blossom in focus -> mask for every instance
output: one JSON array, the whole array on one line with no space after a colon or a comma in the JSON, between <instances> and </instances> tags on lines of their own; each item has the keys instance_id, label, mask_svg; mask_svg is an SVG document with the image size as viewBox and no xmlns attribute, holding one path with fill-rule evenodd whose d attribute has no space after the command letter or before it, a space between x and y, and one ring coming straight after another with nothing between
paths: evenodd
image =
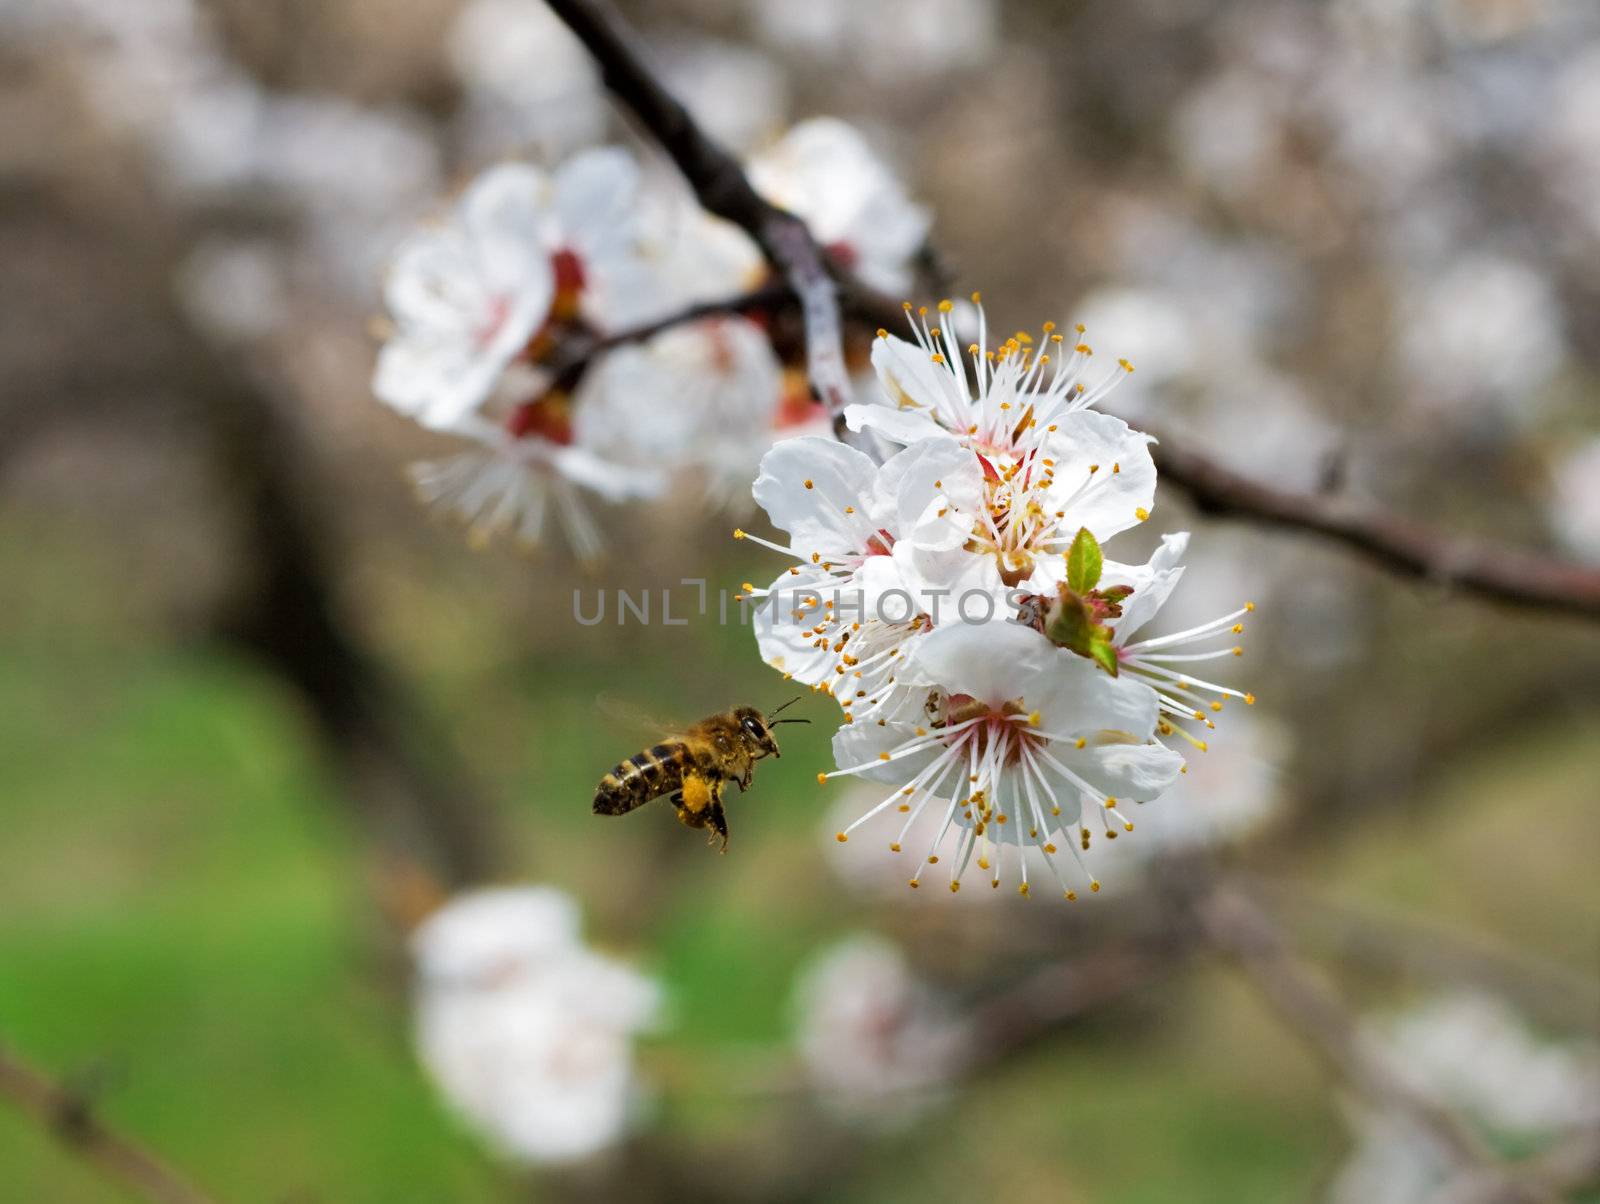
<instances>
[{"instance_id":1,"label":"blossom in focus","mask_svg":"<svg viewBox=\"0 0 1600 1204\"><path fill-rule=\"evenodd\" d=\"M941 569L959 568L970 521L962 519L962 504L975 505L981 487L975 459L953 439L931 440L900 452L880 466L864 453L830 439L808 436L781 442L764 456L752 493L773 524L790 536L787 546L739 530L736 535L794 559L768 589L746 588L746 595L762 600L754 624L764 660L794 679L832 694L846 711L847 722L895 712L908 703L907 682L897 677L907 654L931 629L935 620L921 608L928 585L940 585Z\"/></svg>"},{"instance_id":2,"label":"blossom in focus","mask_svg":"<svg viewBox=\"0 0 1600 1204\"><path fill-rule=\"evenodd\" d=\"M930 808L941 817L938 841L954 827L961 836L948 870L953 892L974 860L995 888L1000 880L995 848L1009 844L1019 851L1020 893L1029 894L1027 849L1037 850L1052 878L1067 898L1077 898L1056 864L1063 849L1078 861L1097 830L1110 839L1134 826L1120 807L1157 796L1178 777L1183 758L1154 739L1160 713L1155 692L1130 676L1114 677L1035 631L1006 621L978 625L958 624L938 628L924 639L903 673L929 692L920 722L860 723L843 726L833 740L838 769L819 778L859 775L892 788L838 837L882 815L897 830L890 847L903 846L899 834ZM909 883L915 887L938 854L919 850ZM1100 883L1082 869L1093 891Z\"/></svg>"},{"instance_id":3,"label":"blossom in focus","mask_svg":"<svg viewBox=\"0 0 1600 1204\"><path fill-rule=\"evenodd\" d=\"M1090 409L1133 368L1124 360L1108 373L1094 377L1089 368L1093 349L1081 342L1069 348L1052 323L1046 323L1039 344L1024 331L986 352L987 323L980 306L978 340L962 350L951 330L928 325L925 310L913 322L914 343L881 332L872 352L882 391L874 403L848 406L845 417L852 430L870 430L907 446L928 438L954 438L967 448L982 476L983 493L968 550L976 554L971 568L996 593L1019 587L1043 593L1064 578L1067 548L1081 527L1102 541L1147 519L1154 504L1156 473L1146 437L1119 419ZM948 300L938 307L947 316L954 308Z\"/></svg>"},{"instance_id":4,"label":"blossom in focus","mask_svg":"<svg viewBox=\"0 0 1600 1204\"><path fill-rule=\"evenodd\" d=\"M823 1101L848 1116L886 1121L911 1114L928 1101L930 1091L951 1083L961 1071L970 1046L971 1030L933 989L916 977L900 948L880 937L860 935L844 939L818 954L803 971L795 986L796 1044L811 1081Z\"/></svg>"},{"instance_id":5,"label":"blossom in focus","mask_svg":"<svg viewBox=\"0 0 1600 1204\"><path fill-rule=\"evenodd\" d=\"M423 922L413 934L417 1052L424 1066L451 1107L496 1150L517 1161L546 1164L571 1163L594 1156L624 1138L637 1093L632 1052L634 1036L652 1024L661 1008L657 984L625 965L591 951L581 940L577 904L563 893L543 887L484 889L455 898Z\"/></svg>"},{"instance_id":6,"label":"blossom in focus","mask_svg":"<svg viewBox=\"0 0 1600 1204\"><path fill-rule=\"evenodd\" d=\"M860 133L847 123L831 118L817 118L795 125L782 139L750 160L748 171L752 184L768 199L802 218L828 253L867 284L887 293L902 294L911 286L911 264L926 240L931 218L926 209L914 203L889 167L875 154Z\"/></svg>"}]
</instances>

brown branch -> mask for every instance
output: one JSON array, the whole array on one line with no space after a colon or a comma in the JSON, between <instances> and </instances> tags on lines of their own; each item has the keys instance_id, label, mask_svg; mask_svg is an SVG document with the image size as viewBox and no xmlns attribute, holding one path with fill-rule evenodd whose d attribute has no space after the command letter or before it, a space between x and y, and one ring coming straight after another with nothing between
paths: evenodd
<instances>
[{"instance_id":1,"label":"brown branch","mask_svg":"<svg viewBox=\"0 0 1600 1204\"><path fill-rule=\"evenodd\" d=\"M1374 1109L1406 1119L1431 1138L1463 1174L1495 1186L1496 1199L1507 1203L1549 1200L1551 1194L1544 1186L1512 1177L1511 1172L1470 1128L1405 1082L1375 1050L1341 1000L1294 956L1283 936L1266 912L1250 897L1234 888L1215 886L1203 891L1193 904L1202 936L1241 968L1265 1000L1338 1077L1350 1085Z\"/></svg>"},{"instance_id":2,"label":"brown branch","mask_svg":"<svg viewBox=\"0 0 1600 1204\"><path fill-rule=\"evenodd\" d=\"M673 160L706 210L739 226L753 237L769 260L782 274L799 302L805 326L808 372L815 392L837 420L850 400L836 287L823 251L803 221L762 197L750 183L737 159L713 141L647 66L632 32L606 0L550 0L550 6L585 44L600 66L607 89L628 107Z\"/></svg>"},{"instance_id":3,"label":"brown branch","mask_svg":"<svg viewBox=\"0 0 1600 1204\"><path fill-rule=\"evenodd\" d=\"M1292 492L1263 484L1164 440L1151 448L1163 479L1180 486L1204 515L1240 519L1321 535L1363 555L1392 572L1493 601L1592 619L1600 619L1600 572L1529 552L1453 536L1402 516L1333 495Z\"/></svg>"},{"instance_id":4,"label":"brown branch","mask_svg":"<svg viewBox=\"0 0 1600 1204\"><path fill-rule=\"evenodd\" d=\"M210 1204L211 1198L132 1139L112 1129L93 1115L88 1099L47 1077L0 1043L0 1095L9 1098L67 1148L115 1182L158 1204Z\"/></svg>"},{"instance_id":5,"label":"brown branch","mask_svg":"<svg viewBox=\"0 0 1600 1204\"><path fill-rule=\"evenodd\" d=\"M839 425L850 394L842 347L840 296L848 313L872 325L895 329L902 319L901 308L862 285L849 272L829 262L803 220L764 199L750 183L738 160L710 139L647 66L632 34L607 0L550 0L551 7L586 45L602 70L604 81L675 161L705 209L745 229L782 273L800 303L805 325L809 371L813 386ZM1154 449L1159 470L1209 516L1242 518L1321 535L1370 558L1390 570L1494 601L1600 620L1600 573L1535 554L1464 540L1376 508L1358 506L1335 497L1285 491L1250 480L1201 455L1163 442Z\"/></svg>"},{"instance_id":6,"label":"brown branch","mask_svg":"<svg viewBox=\"0 0 1600 1204\"><path fill-rule=\"evenodd\" d=\"M775 282L766 284L737 295L687 306L657 319L605 335L575 336L564 345L556 370L552 388L570 392L603 354L619 347L645 342L669 330L711 318L748 314L794 304L794 293L785 285Z\"/></svg>"}]
</instances>

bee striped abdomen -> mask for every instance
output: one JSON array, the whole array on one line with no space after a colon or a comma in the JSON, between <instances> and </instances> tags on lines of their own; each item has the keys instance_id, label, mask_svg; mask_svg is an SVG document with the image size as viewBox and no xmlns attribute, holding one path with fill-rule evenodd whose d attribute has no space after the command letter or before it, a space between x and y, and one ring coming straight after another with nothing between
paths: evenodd
<instances>
[{"instance_id":1,"label":"bee striped abdomen","mask_svg":"<svg viewBox=\"0 0 1600 1204\"><path fill-rule=\"evenodd\" d=\"M689 751L685 743L677 741L657 744L618 764L602 778L595 795L593 810L598 814L622 814L675 789L681 784L684 770L689 762Z\"/></svg>"}]
</instances>

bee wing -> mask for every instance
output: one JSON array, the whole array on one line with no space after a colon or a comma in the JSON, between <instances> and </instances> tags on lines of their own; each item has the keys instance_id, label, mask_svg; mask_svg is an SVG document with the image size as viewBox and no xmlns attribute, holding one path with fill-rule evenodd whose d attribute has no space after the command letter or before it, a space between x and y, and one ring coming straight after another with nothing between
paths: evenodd
<instances>
[{"instance_id":1,"label":"bee wing","mask_svg":"<svg viewBox=\"0 0 1600 1204\"><path fill-rule=\"evenodd\" d=\"M688 729L689 725L660 718L631 703L608 693L601 693L596 700L596 709L607 722L629 735L652 743L663 739L681 738Z\"/></svg>"}]
</instances>

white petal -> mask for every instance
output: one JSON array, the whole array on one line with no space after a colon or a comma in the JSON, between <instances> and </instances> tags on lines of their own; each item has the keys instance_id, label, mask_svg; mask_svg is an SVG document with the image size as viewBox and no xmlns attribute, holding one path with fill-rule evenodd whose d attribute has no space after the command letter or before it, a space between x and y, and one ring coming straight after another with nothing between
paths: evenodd
<instances>
[{"instance_id":1,"label":"white petal","mask_svg":"<svg viewBox=\"0 0 1600 1204\"><path fill-rule=\"evenodd\" d=\"M1056 461L1055 475L1049 498L1056 509L1066 509L1063 525L1068 531L1086 526L1101 542L1141 521L1138 511L1148 514L1155 501L1156 470L1148 448L1150 437L1134 430L1118 418L1091 410L1080 410L1057 419L1058 428L1045 443L1047 454Z\"/></svg>"},{"instance_id":2,"label":"white petal","mask_svg":"<svg viewBox=\"0 0 1600 1204\"><path fill-rule=\"evenodd\" d=\"M878 467L865 454L829 439L808 436L782 441L765 454L752 492L774 526L788 532L801 550L832 551L862 548L871 532L863 511ZM853 507L858 514L845 514L845 507Z\"/></svg>"}]
</instances>

